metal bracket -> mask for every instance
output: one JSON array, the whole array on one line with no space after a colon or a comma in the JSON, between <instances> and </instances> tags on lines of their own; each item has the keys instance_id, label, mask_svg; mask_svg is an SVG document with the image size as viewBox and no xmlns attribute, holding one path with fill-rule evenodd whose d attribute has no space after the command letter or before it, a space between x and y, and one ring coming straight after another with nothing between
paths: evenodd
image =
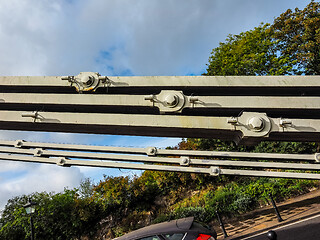
<instances>
[{"instance_id":1,"label":"metal bracket","mask_svg":"<svg viewBox=\"0 0 320 240\"><path fill-rule=\"evenodd\" d=\"M144 97L144 100L148 100L152 102L154 107L155 106L159 107L160 113L173 112L181 112L185 104L186 98L183 93L182 91L167 90L163 90L157 95L149 95Z\"/></svg>"},{"instance_id":2,"label":"metal bracket","mask_svg":"<svg viewBox=\"0 0 320 240\"><path fill-rule=\"evenodd\" d=\"M272 124L266 113L250 112L243 112L241 116L238 117L238 122L236 127L243 132L243 137L266 137L268 136L271 129Z\"/></svg>"},{"instance_id":3,"label":"metal bracket","mask_svg":"<svg viewBox=\"0 0 320 240\"><path fill-rule=\"evenodd\" d=\"M103 82L105 82L107 78L108 77L101 77L99 73L95 72L80 72L80 74L76 76L64 76L60 78L63 80L69 80L67 81L71 82L71 86L74 86L79 93L83 92L84 91L94 91L98 86L100 82L100 80Z\"/></svg>"},{"instance_id":4,"label":"metal bracket","mask_svg":"<svg viewBox=\"0 0 320 240\"><path fill-rule=\"evenodd\" d=\"M320 163L320 153L315 153L315 161L318 163Z\"/></svg>"}]
</instances>

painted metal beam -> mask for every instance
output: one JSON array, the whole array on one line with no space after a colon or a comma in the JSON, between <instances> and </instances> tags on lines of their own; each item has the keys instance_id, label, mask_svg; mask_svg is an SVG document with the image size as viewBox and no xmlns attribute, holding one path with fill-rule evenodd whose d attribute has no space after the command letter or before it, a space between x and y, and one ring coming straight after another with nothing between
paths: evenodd
<instances>
[{"instance_id":1,"label":"painted metal beam","mask_svg":"<svg viewBox=\"0 0 320 240\"><path fill-rule=\"evenodd\" d=\"M257 87L261 88L266 87L302 87L309 86L320 87L319 76L132 76L128 77L122 76L99 76L99 74L92 72L85 72L75 76L6 76L0 77L0 86L28 86L57 87L68 87L75 84L72 80L72 78L79 82L84 82L89 80L89 77L96 78L99 85L99 87L119 87L123 88L132 87L146 87L150 86L155 87L170 87L174 86L185 87L247 87Z\"/></svg>"},{"instance_id":2,"label":"painted metal beam","mask_svg":"<svg viewBox=\"0 0 320 240\"><path fill-rule=\"evenodd\" d=\"M49 150L42 150L45 149L52 149L51 155L55 157L56 150L63 150L63 152L72 151L77 151L72 153L69 155L81 154L81 152L94 152L99 153L98 157L103 153L137 154L151 156L177 156L200 157L206 157L224 159L236 158L237 159L248 159L269 160L302 161L320 162L320 153L312 154L290 154L268 153L237 152L215 151L184 150L180 150L164 149L153 147L142 148L105 146L87 145L65 144L53 143L33 142L20 140L14 141L8 141L0 140L0 149L4 149L8 146L8 153L16 153L35 154L40 148L40 155Z\"/></svg>"}]
</instances>

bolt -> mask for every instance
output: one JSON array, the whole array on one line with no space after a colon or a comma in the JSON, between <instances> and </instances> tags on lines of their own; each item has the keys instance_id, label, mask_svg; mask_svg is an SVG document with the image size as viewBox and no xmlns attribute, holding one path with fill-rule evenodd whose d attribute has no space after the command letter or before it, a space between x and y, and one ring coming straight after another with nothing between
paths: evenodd
<instances>
[{"instance_id":1,"label":"bolt","mask_svg":"<svg viewBox=\"0 0 320 240\"><path fill-rule=\"evenodd\" d=\"M92 85L94 82L95 78L93 76L89 76L85 75L81 77L80 82L84 84L88 87Z\"/></svg>"},{"instance_id":2,"label":"bolt","mask_svg":"<svg viewBox=\"0 0 320 240\"><path fill-rule=\"evenodd\" d=\"M66 162L66 159L64 158L59 158L56 163L58 164L56 165L63 166L64 166Z\"/></svg>"},{"instance_id":3,"label":"bolt","mask_svg":"<svg viewBox=\"0 0 320 240\"><path fill-rule=\"evenodd\" d=\"M189 101L191 103L195 103L193 102L199 101L199 98L195 96L190 96Z\"/></svg>"},{"instance_id":4,"label":"bolt","mask_svg":"<svg viewBox=\"0 0 320 240\"><path fill-rule=\"evenodd\" d=\"M22 147L23 146L23 142L25 141L21 140L17 140L14 145L16 148Z\"/></svg>"},{"instance_id":5,"label":"bolt","mask_svg":"<svg viewBox=\"0 0 320 240\"><path fill-rule=\"evenodd\" d=\"M152 94L151 95L145 96L144 99L147 100L154 101L155 96Z\"/></svg>"},{"instance_id":6,"label":"bolt","mask_svg":"<svg viewBox=\"0 0 320 240\"><path fill-rule=\"evenodd\" d=\"M34 156L40 157L43 153L42 149L40 148L36 148L34 151Z\"/></svg>"},{"instance_id":7,"label":"bolt","mask_svg":"<svg viewBox=\"0 0 320 240\"><path fill-rule=\"evenodd\" d=\"M190 161L188 157L181 157L180 165L185 165L185 166L189 165Z\"/></svg>"},{"instance_id":8,"label":"bolt","mask_svg":"<svg viewBox=\"0 0 320 240\"><path fill-rule=\"evenodd\" d=\"M238 123L238 119L235 117L229 117L231 118L227 119L227 123L234 125L236 125Z\"/></svg>"},{"instance_id":9,"label":"bolt","mask_svg":"<svg viewBox=\"0 0 320 240\"><path fill-rule=\"evenodd\" d=\"M262 118L258 117L253 117L248 120L248 125L251 130L255 131L259 131L263 130L264 126L264 120Z\"/></svg>"},{"instance_id":10,"label":"bolt","mask_svg":"<svg viewBox=\"0 0 320 240\"><path fill-rule=\"evenodd\" d=\"M94 81L93 77L89 76L89 78L88 76L89 80L87 80L86 85L88 86L92 85Z\"/></svg>"},{"instance_id":11,"label":"bolt","mask_svg":"<svg viewBox=\"0 0 320 240\"><path fill-rule=\"evenodd\" d=\"M171 94L170 94L166 96L164 100L165 104L169 107L174 107L179 103L179 99L177 95Z\"/></svg>"},{"instance_id":12,"label":"bolt","mask_svg":"<svg viewBox=\"0 0 320 240\"><path fill-rule=\"evenodd\" d=\"M152 156L156 155L157 151L158 150L154 147L148 147L146 152L148 156Z\"/></svg>"},{"instance_id":13,"label":"bolt","mask_svg":"<svg viewBox=\"0 0 320 240\"><path fill-rule=\"evenodd\" d=\"M217 167L213 167L209 168L211 169L211 174L209 175L218 176L220 173L220 169Z\"/></svg>"}]
</instances>

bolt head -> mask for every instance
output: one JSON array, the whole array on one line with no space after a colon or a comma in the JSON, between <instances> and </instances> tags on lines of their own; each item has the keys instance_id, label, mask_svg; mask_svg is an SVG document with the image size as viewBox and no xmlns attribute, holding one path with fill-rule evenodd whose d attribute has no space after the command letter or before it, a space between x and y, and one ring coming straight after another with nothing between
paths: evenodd
<instances>
[{"instance_id":1,"label":"bolt head","mask_svg":"<svg viewBox=\"0 0 320 240\"><path fill-rule=\"evenodd\" d=\"M262 118L258 117L253 117L248 120L248 125L251 130L255 131L259 131L263 130L264 126L264 120Z\"/></svg>"},{"instance_id":2,"label":"bolt head","mask_svg":"<svg viewBox=\"0 0 320 240\"><path fill-rule=\"evenodd\" d=\"M177 95L173 94L170 94L166 96L164 100L164 103L169 107L174 107L179 103L179 99Z\"/></svg>"},{"instance_id":3,"label":"bolt head","mask_svg":"<svg viewBox=\"0 0 320 240\"><path fill-rule=\"evenodd\" d=\"M158 150L154 147L148 147L146 150L147 155L153 156L151 155L156 155L157 151Z\"/></svg>"},{"instance_id":4,"label":"bolt head","mask_svg":"<svg viewBox=\"0 0 320 240\"><path fill-rule=\"evenodd\" d=\"M81 77L80 82L86 86L88 87L92 85L94 83L95 79L93 76L84 75L82 76Z\"/></svg>"}]
</instances>

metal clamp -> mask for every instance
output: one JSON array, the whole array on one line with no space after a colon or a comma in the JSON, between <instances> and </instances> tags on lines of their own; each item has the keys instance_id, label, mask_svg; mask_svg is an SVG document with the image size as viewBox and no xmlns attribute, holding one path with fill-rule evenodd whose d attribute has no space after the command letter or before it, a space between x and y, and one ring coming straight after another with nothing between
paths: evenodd
<instances>
[{"instance_id":1,"label":"metal clamp","mask_svg":"<svg viewBox=\"0 0 320 240\"><path fill-rule=\"evenodd\" d=\"M183 93L182 91L168 90L163 90L157 95L149 95L144 97L145 100L149 100L153 102L153 106L155 106L159 107L160 113L175 112L181 112L185 104L186 98Z\"/></svg>"},{"instance_id":2,"label":"metal clamp","mask_svg":"<svg viewBox=\"0 0 320 240\"><path fill-rule=\"evenodd\" d=\"M271 129L272 124L266 113L252 112L242 112L241 116L238 117L238 119L237 130L241 130L244 138L251 137L266 137L268 136Z\"/></svg>"},{"instance_id":3,"label":"metal clamp","mask_svg":"<svg viewBox=\"0 0 320 240\"><path fill-rule=\"evenodd\" d=\"M101 81L104 83L107 79L107 77L101 77L99 73L95 72L80 72L80 74L76 76L64 76L60 78L63 80L69 80L67 81L71 82L71 86L74 86L79 93L83 92L84 91L93 91L96 89L100 82Z\"/></svg>"}]
</instances>

